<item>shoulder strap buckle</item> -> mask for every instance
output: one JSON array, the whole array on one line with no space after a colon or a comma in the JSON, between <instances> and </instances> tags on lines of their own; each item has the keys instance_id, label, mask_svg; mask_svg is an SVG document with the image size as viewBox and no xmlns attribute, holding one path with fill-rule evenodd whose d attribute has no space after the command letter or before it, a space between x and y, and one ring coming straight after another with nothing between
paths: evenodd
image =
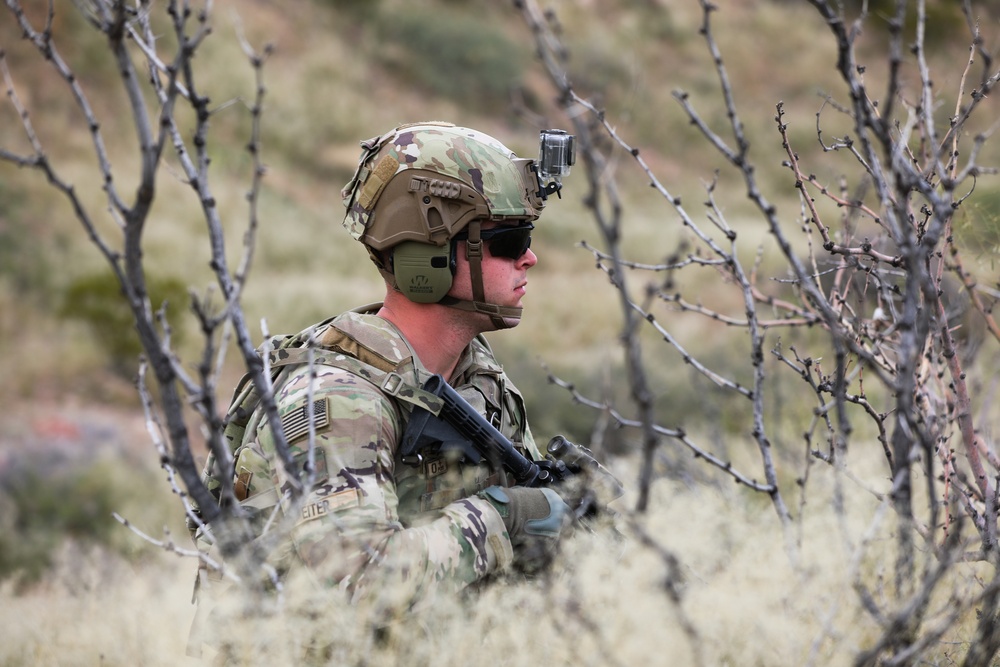
<instances>
[{"instance_id":1,"label":"shoulder strap buckle","mask_svg":"<svg viewBox=\"0 0 1000 667\"><path fill-rule=\"evenodd\" d=\"M380 389L387 394L393 396L398 396L399 391L406 386L406 383L402 376L393 371L390 371L385 375L380 384Z\"/></svg>"}]
</instances>

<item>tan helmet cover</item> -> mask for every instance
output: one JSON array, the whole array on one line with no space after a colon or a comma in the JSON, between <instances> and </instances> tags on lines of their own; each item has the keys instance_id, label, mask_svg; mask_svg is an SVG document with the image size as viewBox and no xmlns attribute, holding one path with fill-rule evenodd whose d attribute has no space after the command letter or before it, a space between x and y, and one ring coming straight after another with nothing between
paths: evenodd
<instances>
[{"instance_id":1,"label":"tan helmet cover","mask_svg":"<svg viewBox=\"0 0 1000 667\"><path fill-rule=\"evenodd\" d=\"M426 122L399 127L384 135L362 142L363 151L357 172L341 193L347 210L344 225L354 238L374 250L381 251L408 240L443 246L474 219L502 221L532 221L538 218L544 203L532 168L534 161L520 158L496 139L475 130L446 123Z\"/></svg>"}]
</instances>

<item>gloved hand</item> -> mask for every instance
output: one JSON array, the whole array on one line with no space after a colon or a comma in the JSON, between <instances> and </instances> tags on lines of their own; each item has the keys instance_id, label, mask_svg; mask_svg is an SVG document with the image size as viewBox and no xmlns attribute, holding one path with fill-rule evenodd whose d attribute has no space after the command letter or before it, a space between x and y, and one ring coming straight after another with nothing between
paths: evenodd
<instances>
[{"instance_id":1,"label":"gloved hand","mask_svg":"<svg viewBox=\"0 0 1000 667\"><path fill-rule=\"evenodd\" d=\"M572 510L558 493L550 488L512 487L491 486L477 494L491 503L502 517L513 547L515 558L515 567L525 572L538 572L550 563L561 533L572 521Z\"/></svg>"}]
</instances>

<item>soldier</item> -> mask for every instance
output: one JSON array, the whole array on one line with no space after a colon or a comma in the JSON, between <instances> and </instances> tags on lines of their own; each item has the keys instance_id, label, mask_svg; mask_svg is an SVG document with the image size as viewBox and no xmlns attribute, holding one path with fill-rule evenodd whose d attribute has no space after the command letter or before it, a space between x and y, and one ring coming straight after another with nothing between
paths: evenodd
<instances>
[{"instance_id":1,"label":"soldier","mask_svg":"<svg viewBox=\"0 0 1000 667\"><path fill-rule=\"evenodd\" d=\"M304 567L319 582L346 591L352 601L369 599L391 589L394 605L409 608L443 590L454 592L512 567L530 570L543 563L571 517L567 503L554 489L517 486L503 469L492 467L486 459L475 466L448 451L402 460L400 439L426 379L438 373L530 460L544 459L529 430L522 397L495 358L482 333L515 327L520 321L528 271L538 260L530 248L531 232L548 195L560 187L540 176L536 161L519 158L497 140L481 132L444 123L423 123L400 127L365 142L356 174L341 193L348 211L343 225L366 249L387 284L384 303L335 316L295 336L270 342L261 351L269 355L284 435L300 466L310 460L312 485L298 505L289 503L290 474L277 458L272 428L245 391L241 409L234 410L227 433L235 450L235 493L264 534L282 514L292 523L289 537L270 559L280 575ZM214 462L206 466L211 480Z\"/></svg>"}]
</instances>

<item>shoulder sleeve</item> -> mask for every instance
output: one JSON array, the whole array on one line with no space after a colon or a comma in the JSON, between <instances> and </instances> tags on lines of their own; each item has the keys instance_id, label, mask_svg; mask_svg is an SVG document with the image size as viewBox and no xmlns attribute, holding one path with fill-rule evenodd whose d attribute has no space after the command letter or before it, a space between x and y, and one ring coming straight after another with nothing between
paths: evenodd
<instances>
[{"instance_id":1,"label":"shoulder sleeve","mask_svg":"<svg viewBox=\"0 0 1000 667\"><path fill-rule=\"evenodd\" d=\"M427 598L440 589L458 590L510 564L513 552L501 517L488 502L475 496L451 502L432 522L410 527L400 522L394 474L395 456L402 421L397 407L373 384L344 370L320 365L310 393L308 369L296 370L279 391L278 405L294 457L302 460L308 455L310 438L306 406L312 399L312 428L316 466L315 484L302 503L294 507L288 502L289 494L282 493L282 507L291 530L291 563L301 562L325 584L347 589L355 600L370 596L387 586L393 589L393 598L408 606ZM275 461L272 482L280 491L288 488L289 476L280 463ZM266 424L257 433L262 450L274 456L274 441Z\"/></svg>"}]
</instances>

